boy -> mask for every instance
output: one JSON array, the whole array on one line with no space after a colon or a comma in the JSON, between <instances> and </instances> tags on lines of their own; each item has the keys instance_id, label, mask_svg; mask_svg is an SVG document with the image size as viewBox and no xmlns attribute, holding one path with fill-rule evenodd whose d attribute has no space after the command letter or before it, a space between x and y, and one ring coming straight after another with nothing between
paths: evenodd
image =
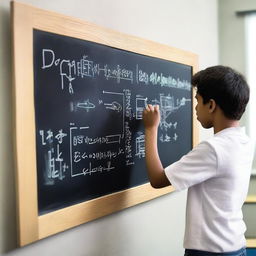
<instances>
[{"instance_id":1,"label":"boy","mask_svg":"<svg viewBox=\"0 0 256 256\"><path fill-rule=\"evenodd\" d=\"M197 90L196 97L197 101L196 112L198 120L204 128L214 128L214 137L202 142L178 161L165 168L164 169L159 158L157 146L157 131L160 119L159 106L148 105L143 114L145 130L146 164L150 183L155 189L171 185L178 191L188 188L186 216L186 227L184 240L185 256L201 256L218 255L241 256L246 255L244 233L246 229L241 209L247 195L253 156L253 145L245 134L243 128L239 126L239 122L249 100L249 88L243 76L228 67L220 66L214 66L199 72L192 77L192 84Z\"/></svg>"}]
</instances>

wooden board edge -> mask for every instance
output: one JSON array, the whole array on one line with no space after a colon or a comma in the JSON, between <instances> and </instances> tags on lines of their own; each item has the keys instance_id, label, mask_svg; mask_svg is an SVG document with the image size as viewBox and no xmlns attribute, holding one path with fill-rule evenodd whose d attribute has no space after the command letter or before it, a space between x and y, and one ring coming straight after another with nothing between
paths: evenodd
<instances>
[{"instance_id":1,"label":"wooden board edge","mask_svg":"<svg viewBox=\"0 0 256 256\"><path fill-rule=\"evenodd\" d=\"M32 68L33 57L31 48L32 40L29 34L29 30L31 30L31 16L26 9L22 8L14 2L11 2L12 36L13 82L13 111L14 145L16 179L17 209L18 237L18 245L22 246L35 241L38 240L38 222L37 199L36 174L34 171L36 165L35 158L35 143L34 130L33 102L32 104L33 96L33 76L29 73ZM26 52L21 46L26 43ZM32 60L28 61L32 56ZM22 121L26 118L26 122Z\"/></svg>"},{"instance_id":2,"label":"wooden board edge","mask_svg":"<svg viewBox=\"0 0 256 256\"><path fill-rule=\"evenodd\" d=\"M135 187L122 191L108 195L92 200L82 203L78 204L43 215L39 217L39 238L41 239L46 237L68 229L93 220L127 208L161 196L169 193L175 190L172 186L160 189L153 189L149 183L143 185Z\"/></svg>"},{"instance_id":3,"label":"wooden board edge","mask_svg":"<svg viewBox=\"0 0 256 256\"><path fill-rule=\"evenodd\" d=\"M76 38L86 40L129 51L140 54L172 61L191 66L194 66L197 61L198 56L191 52L183 50L153 41L113 30L84 20L57 13L53 11L40 9L27 4L17 3L19 5L30 10L33 16L33 27L36 29Z\"/></svg>"},{"instance_id":4,"label":"wooden board edge","mask_svg":"<svg viewBox=\"0 0 256 256\"><path fill-rule=\"evenodd\" d=\"M248 195L246 199L245 203L253 203L251 204L256 203L256 195Z\"/></svg>"},{"instance_id":5,"label":"wooden board edge","mask_svg":"<svg viewBox=\"0 0 256 256\"><path fill-rule=\"evenodd\" d=\"M247 237L246 242L246 247L249 248L256 248L256 238L254 238L248 239Z\"/></svg>"}]
</instances>

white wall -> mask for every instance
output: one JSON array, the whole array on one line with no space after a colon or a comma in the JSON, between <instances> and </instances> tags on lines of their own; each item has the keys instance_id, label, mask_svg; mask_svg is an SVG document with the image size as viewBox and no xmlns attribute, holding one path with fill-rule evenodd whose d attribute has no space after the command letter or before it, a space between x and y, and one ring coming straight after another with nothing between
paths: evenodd
<instances>
[{"instance_id":1,"label":"white wall","mask_svg":"<svg viewBox=\"0 0 256 256\"><path fill-rule=\"evenodd\" d=\"M183 255L182 242L183 238L186 197L186 192L174 193L91 222L61 233L20 249L16 249L15 194L15 186L13 165L11 113L12 109L11 100L11 60L10 17L9 0L0 0L0 7L0 151L0 251L1 255L34 256L54 255L73 256L98 256L102 255L121 256L152 256ZM28 3L38 7L55 11L60 13L90 21L100 25L133 35L197 53L199 57L200 69L218 64L218 55L217 0L134 0L71 0L23 0L24 3ZM208 136L201 132L202 138Z\"/></svg>"},{"instance_id":2,"label":"white wall","mask_svg":"<svg viewBox=\"0 0 256 256\"><path fill-rule=\"evenodd\" d=\"M220 60L220 64L229 66L234 68L238 71L245 75L247 74L246 67L246 50L245 19L245 15L238 15L237 12L256 10L256 0L242 0L244 1L236 0L219 0L219 44ZM242 121L245 126L247 121L248 117L247 111ZM248 105L248 109L250 108Z\"/></svg>"},{"instance_id":3,"label":"white wall","mask_svg":"<svg viewBox=\"0 0 256 256\"><path fill-rule=\"evenodd\" d=\"M252 11L256 10L256 0L242 0L244 1L236 0L219 0L219 36L220 64L230 66L234 68L246 76L248 75L249 71L247 67L248 63L247 48L248 42L246 42L246 38L248 38L246 34L246 15L236 14L239 12ZM248 83L251 88L251 99L248 104L247 109L242 119L242 124L246 126L247 132L255 141L255 117L254 119L255 111L255 106L254 108L255 100L252 96L256 95L255 94L255 82L253 83ZM253 173L256 174L256 158L255 156L253 167ZM248 82L252 82L250 81L248 76L247 78Z\"/></svg>"},{"instance_id":4,"label":"white wall","mask_svg":"<svg viewBox=\"0 0 256 256\"><path fill-rule=\"evenodd\" d=\"M219 37L220 63L223 65L227 65L232 67L244 74L246 73L246 63L245 34L245 19L244 15L237 15L237 12L256 10L256 0L219 0Z\"/></svg>"}]
</instances>

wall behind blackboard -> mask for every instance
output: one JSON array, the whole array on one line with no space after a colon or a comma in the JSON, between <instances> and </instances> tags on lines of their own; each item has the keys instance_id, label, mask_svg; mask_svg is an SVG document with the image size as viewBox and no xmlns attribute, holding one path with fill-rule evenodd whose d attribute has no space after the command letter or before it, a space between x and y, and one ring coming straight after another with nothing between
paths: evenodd
<instances>
[{"instance_id":1,"label":"wall behind blackboard","mask_svg":"<svg viewBox=\"0 0 256 256\"><path fill-rule=\"evenodd\" d=\"M143 184L148 182L145 166L144 130L142 122L142 112L147 104L160 104L161 120L158 137L159 153L164 166L171 164L189 151L192 147L192 95L191 82L192 67L186 65L134 53L91 42L42 31L34 30L34 70L36 135L37 151L38 203L40 214L77 203Z\"/></svg>"}]
</instances>

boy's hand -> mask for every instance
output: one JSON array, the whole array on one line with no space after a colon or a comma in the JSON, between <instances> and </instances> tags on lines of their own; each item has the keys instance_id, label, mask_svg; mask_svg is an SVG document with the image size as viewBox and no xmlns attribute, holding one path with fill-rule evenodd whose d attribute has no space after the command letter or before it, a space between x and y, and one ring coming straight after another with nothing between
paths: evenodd
<instances>
[{"instance_id":1,"label":"boy's hand","mask_svg":"<svg viewBox=\"0 0 256 256\"><path fill-rule=\"evenodd\" d=\"M145 129L145 156L147 171L150 183L151 183L152 187L156 188L160 188L165 187L170 185L169 181L165 174L163 166L159 157L157 143L157 138L158 128L160 121L160 113L158 104L156 106L148 105L143 112L143 118Z\"/></svg>"},{"instance_id":2,"label":"boy's hand","mask_svg":"<svg viewBox=\"0 0 256 256\"><path fill-rule=\"evenodd\" d=\"M150 103L145 109L143 112L143 120L145 128L145 129L150 128L158 128L160 121L160 116L159 105L153 106Z\"/></svg>"}]
</instances>

